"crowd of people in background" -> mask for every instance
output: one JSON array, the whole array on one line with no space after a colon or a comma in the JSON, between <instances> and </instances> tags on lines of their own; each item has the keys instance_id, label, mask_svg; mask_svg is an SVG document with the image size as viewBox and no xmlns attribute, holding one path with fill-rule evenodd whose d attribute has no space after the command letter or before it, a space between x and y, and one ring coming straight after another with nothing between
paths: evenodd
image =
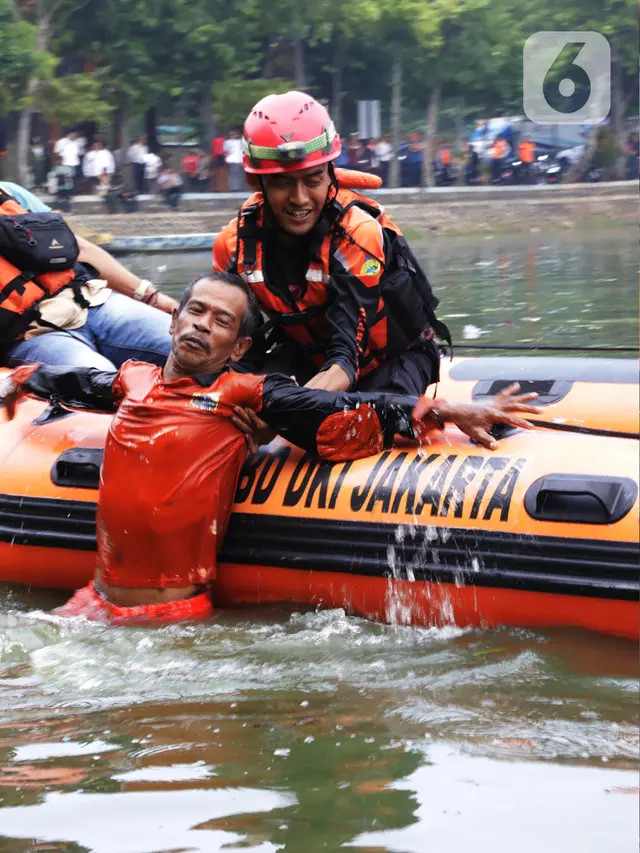
<instances>
[{"instance_id":1,"label":"crowd of people in background","mask_svg":"<svg viewBox=\"0 0 640 853\"><path fill-rule=\"evenodd\" d=\"M70 129L49 146L38 136L33 138L31 148L31 188L43 190L56 198L56 207L69 212L74 194L95 194L102 197L110 212L131 212L138 209L137 196L158 194L171 209L179 209L184 192L242 192L248 190L242 165L242 138L238 128L212 138L208 151L198 146L173 147L161 155L149 147L146 136L142 133L126 148L110 151L99 133L89 140L76 129ZM515 141L499 136L487 143L486 150L480 155L477 146L465 144L463 151L457 151L444 139L436 140L431 166L435 185L467 184L535 183L538 178L539 166L536 144L527 136ZM347 138L335 166L375 173L379 176L383 186L388 186L392 161L398 159L398 181L401 186L419 186L423 184L425 161L425 146L422 134L413 132L402 138L395 152L389 136L361 140L355 133ZM625 155L628 179L638 179L639 134L630 134ZM558 180L571 163L560 161Z\"/></svg>"}]
</instances>

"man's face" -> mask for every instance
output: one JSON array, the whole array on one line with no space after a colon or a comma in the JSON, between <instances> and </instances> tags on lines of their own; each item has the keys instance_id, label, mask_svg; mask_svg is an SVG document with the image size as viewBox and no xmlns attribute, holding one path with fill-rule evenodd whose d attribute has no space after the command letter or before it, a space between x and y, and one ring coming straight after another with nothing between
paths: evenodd
<instances>
[{"instance_id":1,"label":"man's face","mask_svg":"<svg viewBox=\"0 0 640 853\"><path fill-rule=\"evenodd\" d=\"M326 201L330 183L327 163L318 166L283 174L265 175L263 179L268 201L278 224L287 233L293 236L303 236L311 230L319 219Z\"/></svg>"},{"instance_id":2,"label":"man's face","mask_svg":"<svg viewBox=\"0 0 640 853\"><path fill-rule=\"evenodd\" d=\"M251 345L251 337L239 337L239 328L248 307L246 294L238 287L217 280L203 279L194 285L189 301L180 312L174 310L170 328L173 358L180 371L187 375L207 374L221 369L227 361L240 359Z\"/></svg>"}]
</instances>

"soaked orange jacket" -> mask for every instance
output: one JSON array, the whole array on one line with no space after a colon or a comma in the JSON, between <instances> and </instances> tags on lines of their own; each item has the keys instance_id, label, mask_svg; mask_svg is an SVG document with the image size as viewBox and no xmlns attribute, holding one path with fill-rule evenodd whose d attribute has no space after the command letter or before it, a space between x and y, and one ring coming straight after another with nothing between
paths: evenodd
<instances>
[{"instance_id":1,"label":"soaked orange jacket","mask_svg":"<svg viewBox=\"0 0 640 853\"><path fill-rule=\"evenodd\" d=\"M396 432L412 436L411 414L416 399L383 393L347 394L300 388L283 375L259 376L228 371L164 383L160 367L128 360L117 372L49 367L19 368L12 375L26 393L63 402L69 406L116 412L108 432L101 475L97 529L99 566L105 583L132 588L164 588L206 583L216 576L216 557L230 516L237 479L247 453L244 436L230 421L235 405L252 407L280 433L306 450L335 461L371 455L390 445Z\"/></svg>"}]
</instances>

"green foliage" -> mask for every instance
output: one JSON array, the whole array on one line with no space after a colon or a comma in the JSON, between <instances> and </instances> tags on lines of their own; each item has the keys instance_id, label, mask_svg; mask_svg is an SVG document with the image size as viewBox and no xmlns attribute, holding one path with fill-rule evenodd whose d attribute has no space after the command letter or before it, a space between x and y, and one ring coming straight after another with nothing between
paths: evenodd
<instances>
[{"instance_id":1,"label":"green foliage","mask_svg":"<svg viewBox=\"0 0 640 853\"><path fill-rule=\"evenodd\" d=\"M269 94L286 92L294 88L293 82L282 78L271 78L269 79L223 81L214 85L213 89L214 103L214 112L219 122L224 126L229 128L242 126L247 115L255 103L263 97Z\"/></svg>"},{"instance_id":2,"label":"green foliage","mask_svg":"<svg viewBox=\"0 0 640 853\"><path fill-rule=\"evenodd\" d=\"M65 75L48 80L40 85L34 99L34 105L40 109L46 120L65 125L70 125L83 120L95 121L99 125L104 125L110 118L114 107L105 99L104 84L99 74L78 73Z\"/></svg>"},{"instance_id":3,"label":"green foliage","mask_svg":"<svg viewBox=\"0 0 640 853\"><path fill-rule=\"evenodd\" d=\"M0 32L2 32L3 54L0 66L0 115L22 108L26 101L25 94L29 78L35 75L42 79L51 77L58 61L52 54L37 49L36 28L34 24L24 20L15 20L11 0L0 0Z\"/></svg>"},{"instance_id":4,"label":"green foliage","mask_svg":"<svg viewBox=\"0 0 640 853\"><path fill-rule=\"evenodd\" d=\"M199 111L213 90L215 119L224 126L239 125L253 103L266 93L291 88L303 63L307 89L318 97L329 99L340 67L344 134L355 127L355 102L361 98L380 98L387 117L390 98L390 70L396 57L402 59L404 125L423 127L426 105L434 86L441 90L442 113L455 101L463 101L468 117L522 113L522 46L529 35L538 30L593 29L609 38L622 111L635 110L637 83L637 0L539 0L534 4L521 0L344 0L211 0L0 0L0 30L3 34L3 61L0 65L0 113L24 106L29 76L44 81L31 100L49 116L77 120L84 114L105 121L112 106L125 107L130 115L139 116L150 107L157 107L160 118L199 121ZM52 79L59 60L92 61L99 73ZM302 54L293 47L302 44Z\"/></svg>"},{"instance_id":5,"label":"green foliage","mask_svg":"<svg viewBox=\"0 0 640 853\"><path fill-rule=\"evenodd\" d=\"M593 165L604 168L611 167L615 164L618 158L622 153L616 142L615 136L609 126L601 129L598 140L596 151L593 158Z\"/></svg>"}]
</instances>

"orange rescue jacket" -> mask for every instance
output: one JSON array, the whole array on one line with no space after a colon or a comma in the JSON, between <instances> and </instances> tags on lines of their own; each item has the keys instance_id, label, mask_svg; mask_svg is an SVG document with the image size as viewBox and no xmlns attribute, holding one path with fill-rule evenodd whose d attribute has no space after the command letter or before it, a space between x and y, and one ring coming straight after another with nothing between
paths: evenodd
<instances>
[{"instance_id":1,"label":"orange rescue jacket","mask_svg":"<svg viewBox=\"0 0 640 853\"><path fill-rule=\"evenodd\" d=\"M243 205L238 216L222 229L214 244L213 269L237 272L249 283L263 310L272 321L267 326L279 325L287 335L301 345L318 368L335 363L340 365L354 381L375 369L389 356L407 349L423 335L433 338L433 329L446 338L449 332L435 317L434 311L437 301L400 231L378 203L342 186L329 202L315 230L316 236L303 283L289 298L266 279L264 263L264 205L262 193L255 193ZM415 284L419 277L421 289Z\"/></svg>"}]
</instances>

